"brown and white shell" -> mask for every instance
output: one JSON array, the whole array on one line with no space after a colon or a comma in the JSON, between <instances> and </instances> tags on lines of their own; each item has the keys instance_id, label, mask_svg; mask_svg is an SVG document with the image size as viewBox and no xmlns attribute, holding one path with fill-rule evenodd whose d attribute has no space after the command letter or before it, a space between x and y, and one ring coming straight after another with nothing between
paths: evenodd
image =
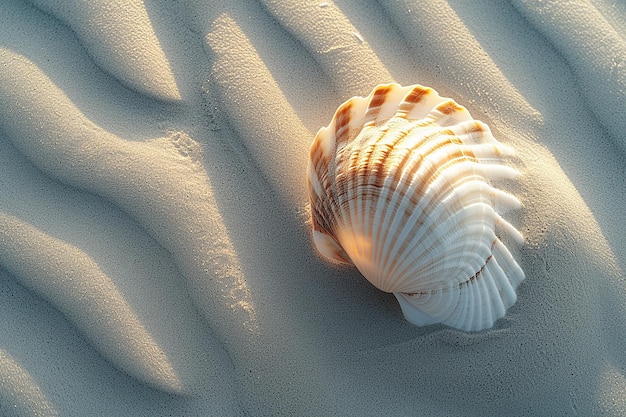
<instances>
[{"instance_id":1,"label":"brown and white shell","mask_svg":"<svg viewBox=\"0 0 626 417\"><path fill-rule=\"evenodd\" d=\"M307 178L310 196L314 243L324 256L336 262L352 264L378 289L395 294L407 320L417 325L440 323L468 331L475 331L491 327L516 300L516 287L526 276L495 232L496 224L520 243L524 240L520 233L498 213L522 206L513 195L493 187L489 179L516 177L517 171L504 163L515 151L496 140L487 125L472 118L467 110L450 99L440 97L433 89L417 85L405 87L391 84L377 86L368 97L354 97L339 107L329 126L320 129L311 147Z\"/></svg>"}]
</instances>

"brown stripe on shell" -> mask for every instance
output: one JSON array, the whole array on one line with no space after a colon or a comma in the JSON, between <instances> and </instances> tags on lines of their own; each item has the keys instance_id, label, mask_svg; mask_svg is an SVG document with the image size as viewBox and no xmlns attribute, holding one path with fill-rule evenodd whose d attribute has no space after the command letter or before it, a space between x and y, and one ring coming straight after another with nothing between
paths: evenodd
<instances>
[{"instance_id":1,"label":"brown stripe on shell","mask_svg":"<svg viewBox=\"0 0 626 417\"><path fill-rule=\"evenodd\" d=\"M469 134L476 133L480 133L489 131L489 128L483 122L475 120L471 125L473 127L466 127L466 128L465 132Z\"/></svg>"},{"instance_id":2,"label":"brown stripe on shell","mask_svg":"<svg viewBox=\"0 0 626 417\"><path fill-rule=\"evenodd\" d=\"M350 113L353 105L352 101L348 101L341 106L337 111L335 115L335 149L339 148L345 144L350 138L349 126L350 120Z\"/></svg>"},{"instance_id":3,"label":"brown stripe on shell","mask_svg":"<svg viewBox=\"0 0 626 417\"><path fill-rule=\"evenodd\" d=\"M389 94L392 89L392 85L380 85L372 92L372 96L365 114L364 125L370 124L376 121L381 109L387 98Z\"/></svg>"},{"instance_id":4,"label":"brown stripe on shell","mask_svg":"<svg viewBox=\"0 0 626 417\"><path fill-rule=\"evenodd\" d=\"M452 100L449 100L438 105L435 109L442 113L442 114L449 115L455 112L461 112L466 111L466 109Z\"/></svg>"},{"instance_id":5,"label":"brown stripe on shell","mask_svg":"<svg viewBox=\"0 0 626 417\"><path fill-rule=\"evenodd\" d=\"M336 141L334 136L326 136L330 133L325 131L320 131L311 146L310 152L311 164L318 177L319 182L323 191L322 195L311 195L311 210L314 230L326 235L335 240L334 235L335 224L338 218L337 213L333 210L334 200L333 194L334 170L329 169L332 165L331 160L335 155L336 144L328 144L324 141ZM327 155L324 151L324 145L333 149ZM349 112L349 105L345 111ZM349 120L346 117L341 120Z\"/></svg>"},{"instance_id":6,"label":"brown stripe on shell","mask_svg":"<svg viewBox=\"0 0 626 417\"><path fill-rule=\"evenodd\" d=\"M315 139L310 148L310 162L314 167L316 172L320 172L317 168L324 166L328 166L329 158L333 155L331 154L325 156L322 146L323 146L322 140L318 140L318 138Z\"/></svg>"},{"instance_id":7,"label":"brown stripe on shell","mask_svg":"<svg viewBox=\"0 0 626 417\"><path fill-rule=\"evenodd\" d=\"M463 134L467 136L471 139L470 142L475 142L475 139L478 138L484 140L488 138L487 133L490 133L490 129L487 125L480 121L475 121L472 123L465 123L463 127ZM497 157L501 156L497 146L493 148ZM491 138L493 139L480 143L491 143L498 144L495 142L495 138Z\"/></svg>"},{"instance_id":8,"label":"brown stripe on shell","mask_svg":"<svg viewBox=\"0 0 626 417\"><path fill-rule=\"evenodd\" d=\"M476 163L478 161L469 149L463 150L457 147L463 143L457 136L449 136L447 137L443 137L438 141L430 141L430 146L419 153L422 160L427 160L432 161L429 157L436 152L444 147L454 146L457 148L446 156L455 161L456 159L471 160ZM437 180L440 172L442 172L441 166L432 165L429 170L421 175L421 179L420 186L418 186L416 195L411 196L411 197L416 205L419 201L426 193L430 184ZM415 175L415 171L411 174Z\"/></svg>"},{"instance_id":9,"label":"brown stripe on shell","mask_svg":"<svg viewBox=\"0 0 626 417\"><path fill-rule=\"evenodd\" d=\"M404 98L397 111L395 116L405 118L412 110L426 95L430 94L433 90L431 88L420 86L422 85L416 85Z\"/></svg>"},{"instance_id":10,"label":"brown stripe on shell","mask_svg":"<svg viewBox=\"0 0 626 417\"><path fill-rule=\"evenodd\" d=\"M397 166L394 176L396 180L394 183L396 187L395 192L406 196L408 189L416 184L415 180L417 173L422 167L422 162L428 158L431 154L440 148L445 145L456 144L461 141L455 137L456 141L449 139L421 152L415 151L423 145L421 142L413 144L413 147L408 149L405 154L401 159L402 163ZM426 193L427 189L433 181L437 179L437 166L433 166L427 171L420 173L420 181L416 191L412 193L409 197L413 206L416 206ZM427 136L432 142L434 137L441 136L441 131L440 131ZM398 140L393 144L394 148L400 140L404 139L404 137L398 137ZM387 206L386 209L395 209L395 207ZM391 168L387 168L386 172L387 176ZM407 178L407 181L401 181L400 178Z\"/></svg>"},{"instance_id":11,"label":"brown stripe on shell","mask_svg":"<svg viewBox=\"0 0 626 417\"><path fill-rule=\"evenodd\" d=\"M421 174L421 180L419 184L416 188L416 193L410 196L412 204L417 206L424 197L432 183L438 180L442 172L448 167L453 164L468 161L477 163L477 160L470 151L457 148L453 151L447 154L450 159L440 166L432 165L427 172ZM448 183L448 187L442 188L438 193L431 196L431 204L424 206L422 214L418 220L418 224L422 224L426 218L430 215L435 206L434 204L444 198L444 194L452 189ZM454 137L438 146L433 148L430 152L423 154L422 160L428 159L429 155L444 146L449 146L457 143L454 139L459 139Z\"/></svg>"},{"instance_id":12,"label":"brown stripe on shell","mask_svg":"<svg viewBox=\"0 0 626 417\"><path fill-rule=\"evenodd\" d=\"M413 160L415 156L410 148L398 146L407 139L410 129L402 129L400 133L392 137L389 136L389 131L384 132L387 140L386 145L390 150L385 157L382 172L378 174L377 191L378 195L382 195L382 188L386 186L388 187L396 185L395 193L404 194L404 189L409 186L410 181L404 181L400 178L406 174L405 166ZM390 210L395 210L398 203L394 206L389 201L382 205L375 201L375 215L378 216L381 220L385 218ZM381 238L381 233L385 232L380 226L372 237L372 242L378 242ZM396 155L401 152L403 155ZM389 180L389 184L385 183Z\"/></svg>"},{"instance_id":13,"label":"brown stripe on shell","mask_svg":"<svg viewBox=\"0 0 626 417\"><path fill-rule=\"evenodd\" d=\"M377 144L384 138L385 132L379 132L378 136L369 140L374 142L367 146L362 146L352 143L341 149L338 153L337 163L343 167L343 174L336 176L336 202L339 208L344 211L349 211L354 199L358 195L360 196L362 205L357 212L362 213L364 218L364 210L368 200L371 201L376 199L379 193L370 186L370 182L375 179L377 175L372 172L364 172L365 169L371 166L374 159L373 154L377 148ZM355 222L360 219L355 218L344 219L344 222ZM347 227L350 225L346 224L343 226Z\"/></svg>"},{"instance_id":14,"label":"brown stripe on shell","mask_svg":"<svg viewBox=\"0 0 626 417\"><path fill-rule=\"evenodd\" d=\"M332 195L333 193L330 180L329 180L327 171L320 176L318 170L318 181L320 182L323 194L321 195L311 194L311 211L314 229L326 235L332 236L333 227L332 224L336 219L329 206L333 200Z\"/></svg>"},{"instance_id":15,"label":"brown stripe on shell","mask_svg":"<svg viewBox=\"0 0 626 417\"><path fill-rule=\"evenodd\" d=\"M375 139L371 146L372 150L368 159L361 159L359 162L359 170L358 175L367 181L360 181L359 183L363 188L365 194L362 203L361 212L364 217L372 214L376 208L377 202L381 195L386 179L390 176L390 172L394 167L389 162L393 153L398 151L397 144L404 139L404 135L397 135L391 139L389 131L381 131L379 136ZM368 213L367 207L369 204L372 213ZM389 206L385 205L385 209Z\"/></svg>"},{"instance_id":16,"label":"brown stripe on shell","mask_svg":"<svg viewBox=\"0 0 626 417\"><path fill-rule=\"evenodd\" d=\"M400 178L407 178L407 180L394 183L396 187L395 193L402 196L407 196L410 189L414 189L417 172L422 168L422 164L428 155L424 153L414 151L421 145L415 142L412 148L408 149L408 153L403 159L404 163L396 170L396 175L400 175ZM436 167L432 167L432 172L421 173L422 185L418 185L418 189L413 191L409 197L411 200L411 206L401 214L400 223L397 229L402 230L405 226L414 209L421 198L425 193L427 188L430 183L435 172ZM384 207L385 213L390 210L396 210L402 199L399 199L394 206L387 204ZM437 132L429 136L433 137L441 133ZM388 261L377 258L379 262L388 262ZM390 218L390 222L394 222L394 218ZM398 172L401 167L402 171Z\"/></svg>"},{"instance_id":17,"label":"brown stripe on shell","mask_svg":"<svg viewBox=\"0 0 626 417\"><path fill-rule=\"evenodd\" d=\"M419 162L414 165L408 174L409 178L420 178L420 182L414 185L415 191L409 196L412 207L418 207L421 202L428 192L431 186L449 166L466 161L476 163L478 162L471 151L460 147L462 143L458 137L453 136L449 137L442 137L437 146L433 146L429 152L421 154ZM478 176L473 169L471 175L467 172L458 173L458 178L446 180L437 193L429 195L429 204L421 207L421 212L414 224L421 227L431 215L433 211L444 198L463 182L479 179L484 181L483 177ZM428 160L433 162L429 155L445 146L451 147L442 163L428 167L428 170L417 173L422 167L421 162ZM390 272L397 272L397 266L403 262L405 257L391 260L391 264L387 265L390 275L403 276L402 269L397 275ZM407 223L413 211L405 211L400 229L407 227ZM407 195L408 186L396 191ZM455 210L461 210L463 207L455 207Z\"/></svg>"}]
</instances>

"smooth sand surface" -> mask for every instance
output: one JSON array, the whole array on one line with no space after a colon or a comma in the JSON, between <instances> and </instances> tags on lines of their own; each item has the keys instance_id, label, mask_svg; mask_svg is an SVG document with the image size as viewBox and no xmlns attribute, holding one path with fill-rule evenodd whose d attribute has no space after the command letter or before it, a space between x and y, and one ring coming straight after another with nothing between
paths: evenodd
<instances>
[{"instance_id":1,"label":"smooth sand surface","mask_svg":"<svg viewBox=\"0 0 626 417\"><path fill-rule=\"evenodd\" d=\"M464 2L459 0L336 2L271 1L153 0L106 1L4 0L0 8L0 415L13 416L408 416L626 415L626 36L626 6L605 0ZM338 105L354 95L367 95L377 83L425 84L466 106L474 117L488 123L497 139L518 149L519 180L505 184L525 206L505 216L525 235L524 245L505 241L526 273L515 304L491 330L469 334L440 325L418 328L405 321L395 298L372 287L355 269L328 264L314 250L309 230L305 176L309 146L317 129L329 123Z\"/></svg>"}]
</instances>

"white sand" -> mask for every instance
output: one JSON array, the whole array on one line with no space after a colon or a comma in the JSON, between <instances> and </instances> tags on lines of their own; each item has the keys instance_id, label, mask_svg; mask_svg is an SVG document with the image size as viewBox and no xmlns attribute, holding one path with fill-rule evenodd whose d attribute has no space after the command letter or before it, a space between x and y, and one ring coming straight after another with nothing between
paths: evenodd
<instances>
[{"instance_id":1,"label":"white sand","mask_svg":"<svg viewBox=\"0 0 626 417\"><path fill-rule=\"evenodd\" d=\"M155 415L354 416L626 415L626 209L626 7L605 1L485 1L479 6L458 0L373 2L228 1L112 1L4 0L0 8L0 415L119 416ZM304 175L309 145L316 130L329 122L338 104L353 95L367 95L376 83L425 84L467 106L473 115L489 124L498 139L519 149L520 180L508 185L525 207L506 216L526 235L523 247L507 242L528 277L518 290L518 301L492 330L471 334L438 325L420 328L407 324L393 296L377 291L353 269L326 264L313 249L308 229Z\"/></svg>"}]
</instances>

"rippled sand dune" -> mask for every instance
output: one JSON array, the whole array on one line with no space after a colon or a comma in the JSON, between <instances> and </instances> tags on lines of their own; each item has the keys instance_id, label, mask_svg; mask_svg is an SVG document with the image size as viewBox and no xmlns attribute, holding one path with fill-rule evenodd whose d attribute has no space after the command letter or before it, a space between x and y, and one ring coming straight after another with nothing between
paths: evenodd
<instances>
[{"instance_id":1,"label":"rippled sand dune","mask_svg":"<svg viewBox=\"0 0 626 417\"><path fill-rule=\"evenodd\" d=\"M295 1L128 0L4 0L0 5L0 414L8 416L228 416L377 416L626 415L626 209L626 6L609 1L445 1L311 2ZM338 105L354 95L367 95L376 84L391 82L427 85L465 105L476 118L488 123L498 140L517 149L520 178L507 185L524 205L506 217L526 237L523 245L507 242L527 277L517 292L517 302L491 330L468 334L442 325L416 327L405 321L393 295L377 291L355 269L328 264L315 250L310 236L305 179L308 150L317 129L328 124Z\"/></svg>"}]
</instances>

